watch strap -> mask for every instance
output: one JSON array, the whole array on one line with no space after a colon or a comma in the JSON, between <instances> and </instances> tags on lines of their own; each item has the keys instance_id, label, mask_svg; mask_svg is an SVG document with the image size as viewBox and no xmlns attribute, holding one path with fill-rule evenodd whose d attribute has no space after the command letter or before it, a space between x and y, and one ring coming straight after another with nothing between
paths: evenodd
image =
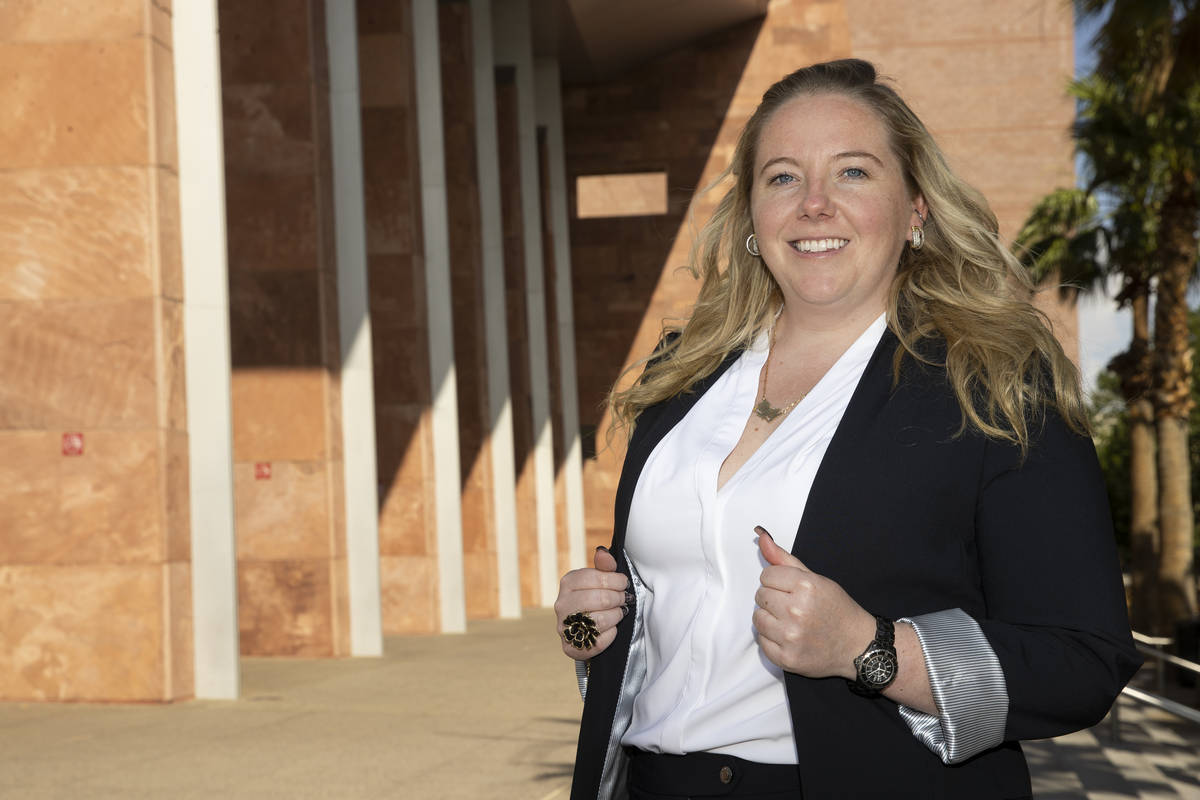
<instances>
[{"instance_id":1,"label":"watch strap","mask_svg":"<svg viewBox=\"0 0 1200 800\"><path fill-rule=\"evenodd\" d=\"M875 637L862 653L853 661L857 672L855 680L847 680L849 689L856 694L866 697L876 697L894 680L896 669L895 631L894 622L889 618L879 615L875 615L876 623L876 632ZM863 680L862 672L864 659L867 655L879 651L883 651L890 656L893 663L893 672L892 677L886 684L879 686L869 684Z\"/></svg>"}]
</instances>

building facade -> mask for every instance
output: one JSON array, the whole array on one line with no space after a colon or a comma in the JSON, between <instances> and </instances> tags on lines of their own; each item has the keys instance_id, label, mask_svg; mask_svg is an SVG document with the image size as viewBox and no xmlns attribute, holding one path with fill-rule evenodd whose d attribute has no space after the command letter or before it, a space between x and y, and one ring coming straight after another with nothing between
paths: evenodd
<instances>
[{"instance_id":1,"label":"building facade","mask_svg":"<svg viewBox=\"0 0 1200 800\"><path fill-rule=\"evenodd\" d=\"M691 0L686 3L573 0L125 0L19 1L0 6L0 207L0 699L156 701L237 695L239 655L331 657L380 654L384 635L464 631L468 619L520 616L522 608L551 605L559 576L608 539L621 447L607 440L603 396L621 373L655 344L664 319L684 317L698 287L685 271L692 233L716 204L715 182L763 89L799 65L850 55L874 60L930 126L959 172L985 192L1009 236L1044 192L1073 182L1066 82L1073 69L1071 10L1056 0L1004 5L975 0ZM1049 309L1069 351L1075 347L1072 310Z\"/></svg>"}]
</instances>

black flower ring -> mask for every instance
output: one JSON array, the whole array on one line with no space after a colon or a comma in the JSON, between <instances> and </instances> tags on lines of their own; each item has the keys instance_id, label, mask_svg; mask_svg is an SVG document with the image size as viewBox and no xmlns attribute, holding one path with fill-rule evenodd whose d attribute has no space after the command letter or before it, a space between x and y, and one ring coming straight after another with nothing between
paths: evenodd
<instances>
[{"instance_id":1,"label":"black flower ring","mask_svg":"<svg viewBox=\"0 0 1200 800\"><path fill-rule=\"evenodd\" d=\"M563 636L568 643L577 649L590 650L596 642L599 633L595 622L587 613L577 612L566 617L563 622Z\"/></svg>"}]
</instances>

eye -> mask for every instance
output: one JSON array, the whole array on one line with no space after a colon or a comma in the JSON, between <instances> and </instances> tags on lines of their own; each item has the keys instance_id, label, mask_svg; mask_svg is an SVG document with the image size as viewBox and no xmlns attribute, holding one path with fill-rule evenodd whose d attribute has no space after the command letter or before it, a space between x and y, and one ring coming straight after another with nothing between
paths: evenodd
<instances>
[{"instance_id":1,"label":"eye","mask_svg":"<svg viewBox=\"0 0 1200 800\"><path fill-rule=\"evenodd\" d=\"M781 173L771 177L768 181L768 185L782 185L789 184L795 180L794 177L786 173Z\"/></svg>"},{"instance_id":2,"label":"eye","mask_svg":"<svg viewBox=\"0 0 1200 800\"><path fill-rule=\"evenodd\" d=\"M859 167L847 167L842 172L843 176L853 179L859 179L869 177L866 171Z\"/></svg>"}]
</instances>

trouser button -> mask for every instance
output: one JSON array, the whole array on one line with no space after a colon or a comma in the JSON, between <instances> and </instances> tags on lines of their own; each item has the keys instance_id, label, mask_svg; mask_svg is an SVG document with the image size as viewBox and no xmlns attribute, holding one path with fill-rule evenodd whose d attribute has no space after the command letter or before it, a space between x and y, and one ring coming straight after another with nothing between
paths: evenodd
<instances>
[{"instance_id":1,"label":"trouser button","mask_svg":"<svg viewBox=\"0 0 1200 800\"><path fill-rule=\"evenodd\" d=\"M719 779L724 784L728 784L732 781L733 775L732 769L728 766L722 766L719 772Z\"/></svg>"}]
</instances>

